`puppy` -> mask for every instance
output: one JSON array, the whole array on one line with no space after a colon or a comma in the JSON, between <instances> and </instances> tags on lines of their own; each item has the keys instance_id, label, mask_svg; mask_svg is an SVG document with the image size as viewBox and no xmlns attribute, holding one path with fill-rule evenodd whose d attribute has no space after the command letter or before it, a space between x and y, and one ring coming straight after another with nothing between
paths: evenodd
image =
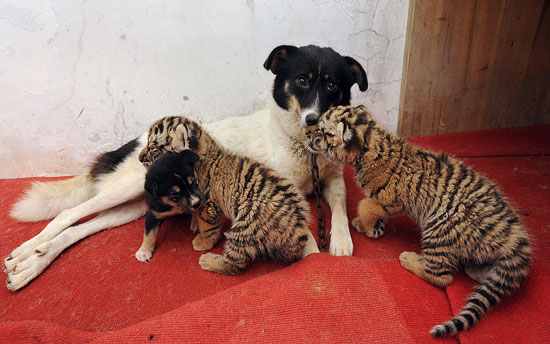
<instances>
[{"instance_id":1,"label":"puppy","mask_svg":"<svg viewBox=\"0 0 550 344\"><path fill-rule=\"evenodd\" d=\"M143 243L135 255L136 259L141 262L146 262L151 259L154 250L156 237L159 229L164 219L170 216L181 214L189 214L195 211L201 204L201 198L193 166L200 159L196 154L188 150L185 150L179 153L168 153L160 157L149 169L146 175L145 186L145 197L148 208L145 221L145 230L143 239Z\"/></svg>"}]
</instances>

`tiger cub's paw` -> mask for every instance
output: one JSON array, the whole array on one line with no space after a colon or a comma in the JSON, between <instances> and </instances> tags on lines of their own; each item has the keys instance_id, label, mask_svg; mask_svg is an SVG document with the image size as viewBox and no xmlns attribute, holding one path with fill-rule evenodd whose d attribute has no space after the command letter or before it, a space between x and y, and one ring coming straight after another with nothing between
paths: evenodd
<instances>
[{"instance_id":1,"label":"tiger cub's paw","mask_svg":"<svg viewBox=\"0 0 550 344\"><path fill-rule=\"evenodd\" d=\"M203 270L221 273L223 273L223 256L216 254L211 253L207 253L200 256L199 260L199 264Z\"/></svg>"},{"instance_id":2,"label":"tiger cub's paw","mask_svg":"<svg viewBox=\"0 0 550 344\"><path fill-rule=\"evenodd\" d=\"M371 238L375 239L380 237L384 234L385 226L384 221L383 219L379 219L377 220L372 228L365 228L360 218L361 217L357 217L352 220L352 225L357 231L361 233L365 233L369 238Z\"/></svg>"},{"instance_id":3,"label":"tiger cub's paw","mask_svg":"<svg viewBox=\"0 0 550 344\"><path fill-rule=\"evenodd\" d=\"M196 217L195 213L193 213L192 218L190 224L190 230L193 232L199 232L200 228L197 219L196 221Z\"/></svg>"},{"instance_id":4,"label":"tiger cub's paw","mask_svg":"<svg viewBox=\"0 0 550 344\"><path fill-rule=\"evenodd\" d=\"M405 251L400 254L399 259L402 267L414 273L417 271L421 270L424 268L423 261L423 257L414 252L409 252Z\"/></svg>"},{"instance_id":5,"label":"tiger cub's paw","mask_svg":"<svg viewBox=\"0 0 550 344\"><path fill-rule=\"evenodd\" d=\"M195 237L192 243L193 247L194 250L199 251L207 251L213 248L217 242L217 240L208 240L204 238L203 237L201 233L200 233L195 236Z\"/></svg>"},{"instance_id":6,"label":"tiger cub's paw","mask_svg":"<svg viewBox=\"0 0 550 344\"><path fill-rule=\"evenodd\" d=\"M361 220L360 217L357 217L353 219L351 223L353 228L357 231L361 233L365 233L365 231Z\"/></svg>"}]
</instances>

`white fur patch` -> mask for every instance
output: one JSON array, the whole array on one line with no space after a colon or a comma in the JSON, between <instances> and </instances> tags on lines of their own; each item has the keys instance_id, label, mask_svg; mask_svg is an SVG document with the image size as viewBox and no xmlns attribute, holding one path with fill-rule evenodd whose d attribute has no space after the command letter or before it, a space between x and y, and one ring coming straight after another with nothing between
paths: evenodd
<instances>
[{"instance_id":1,"label":"white fur patch","mask_svg":"<svg viewBox=\"0 0 550 344\"><path fill-rule=\"evenodd\" d=\"M303 109L300 114L301 119L300 120L300 125L302 128L306 128L308 126L306 122L306 117L311 114L313 114L317 116L320 116L319 102L319 93L317 93L316 99L310 107L306 108Z\"/></svg>"}]
</instances>

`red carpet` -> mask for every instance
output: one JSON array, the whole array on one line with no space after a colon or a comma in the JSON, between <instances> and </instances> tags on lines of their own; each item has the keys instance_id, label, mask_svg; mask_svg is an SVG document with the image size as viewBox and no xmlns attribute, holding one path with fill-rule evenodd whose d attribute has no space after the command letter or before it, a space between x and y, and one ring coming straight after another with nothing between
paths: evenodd
<instances>
[{"instance_id":1,"label":"red carpet","mask_svg":"<svg viewBox=\"0 0 550 344\"><path fill-rule=\"evenodd\" d=\"M168 219L159 236L158 248L151 263L141 264L132 256L142 243L143 219L90 237L68 249L30 285L15 294L4 288L0 289L0 343L125 342L145 341L160 342L244 342L267 343L335 342L346 343L380 342L395 343L451 342L470 343L491 342L538 343L547 341L550 336L550 215L547 209L550 205L550 125L442 135L411 140L417 145L453 154L497 182L520 213L533 239L534 259L531 273L520 291L505 300L472 329L454 338L435 340L428 335L430 328L457 313L476 284L461 273L457 273L453 284L444 291L425 283L399 266L398 257L403 250L420 251L419 230L406 216L395 217L388 222L386 234L378 240L372 240L352 230L354 257L333 257L319 253L290 266L264 261L256 261L241 276L228 277L202 271L198 264L199 253L191 248L193 234L188 231L189 219L184 216ZM38 233L47 223L17 223L8 217L8 211L31 179L0 180L0 220L0 256L4 257L20 243ZM352 170L346 167L349 218L356 216L356 204L362 197L352 178ZM222 244L213 251L221 252Z\"/></svg>"}]
</instances>

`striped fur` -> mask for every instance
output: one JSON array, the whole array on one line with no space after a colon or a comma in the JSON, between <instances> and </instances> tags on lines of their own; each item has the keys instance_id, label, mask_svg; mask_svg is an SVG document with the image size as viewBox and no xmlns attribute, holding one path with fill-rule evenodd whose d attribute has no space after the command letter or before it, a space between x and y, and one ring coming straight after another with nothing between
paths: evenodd
<instances>
[{"instance_id":1,"label":"striped fur","mask_svg":"<svg viewBox=\"0 0 550 344\"><path fill-rule=\"evenodd\" d=\"M192 243L195 250L200 251L206 251L211 249L214 247L221 237L221 218L220 213L221 211L214 202L208 201L193 213L191 223L191 230L198 232Z\"/></svg>"},{"instance_id":2,"label":"striped fur","mask_svg":"<svg viewBox=\"0 0 550 344\"><path fill-rule=\"evenodd\" d=\"M433 285L444 287L452 283L454 270L465 265L479 265L488 264L492 266L459 314L452 319L431 329L431 334L436 337L455 334L470 327L505 296L517 289L528 272L531 254L528 235L514 210L492 183L461 162L451 157L414 147L377 125L363 107L338 107L330 110L322 116L317 127L308 130L309 144L312 151L323 152L331 159L351 164L355 170L355 177L367 197L359 204L358 217L351 222L355 228L373 238L383 235L383 217L406 213L422 227L422 256L412 252L404 252L399 256L402 266Z\"/></svg>"},{"instance_id":3,"label":"striped fur","mask_svg":"<svg viewBox=\"0 0 550 344\"><path fill-rule=\"evenodd\" d=\"M201 256L199 263L203 269L229 275L241 274L250 262L257 258L263 258L281 261L294 261L304 256L306 245L312 237L308 225L309 207L300 191L287 180L265 165L245 157L224 152L199 125L192 121L181 117L166 117L154 123L149 130L148 144L140 154L140 160L145 164L149 164L160 155L169 151L179 152L185 149L189 149L199 155L200 159L195 166L199 187L207 200L214 202L233 222L229 231L225 233L227 239L223 256L208 253Z\"/></svg>"}]
</instances>

